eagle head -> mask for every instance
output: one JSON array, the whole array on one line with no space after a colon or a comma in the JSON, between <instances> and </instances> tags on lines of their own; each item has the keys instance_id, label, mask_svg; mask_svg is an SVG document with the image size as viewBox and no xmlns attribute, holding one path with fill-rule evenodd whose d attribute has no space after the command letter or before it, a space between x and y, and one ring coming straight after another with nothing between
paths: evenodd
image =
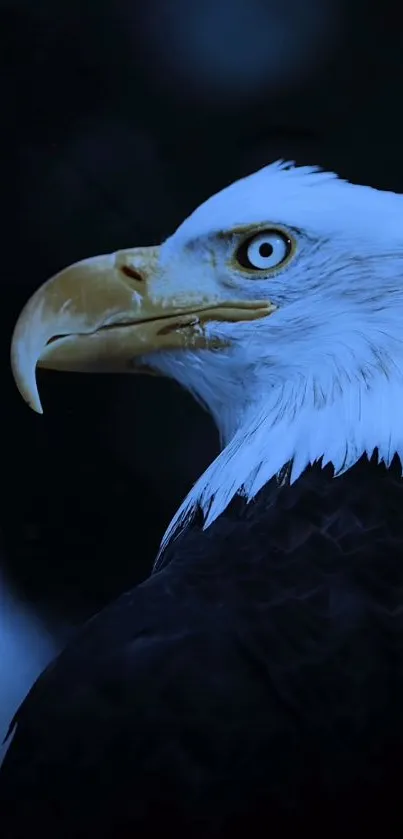
<instances>
[{"instance_id":1,"label":"eagle head","mask_svg":"<svg viewBox=\"0 0 403 839\"><path fill-rule=\"evenodd\" d=\"M371 455L376 448L384 463L403 453L403 424L399 415L403 399L403 351L401 322L403 314L403 197L350 183L317 169L278 162L228 186L198 207L160 247L133 248L82 261L57 274L35 292L24 308L14 330L11 354L12 369L21 394L35 410L42 411L35 379L36 365L60 370L154 372L175 378L212 413L221 435L222 451L189 493L167 532L167 539L198 505L205 513L205 528L222 512L237 492L251 500L266 482L290 463L292 482L314 461L333 464L335 477L348 469L364 454Z\"/></svg>"}]
</instances>

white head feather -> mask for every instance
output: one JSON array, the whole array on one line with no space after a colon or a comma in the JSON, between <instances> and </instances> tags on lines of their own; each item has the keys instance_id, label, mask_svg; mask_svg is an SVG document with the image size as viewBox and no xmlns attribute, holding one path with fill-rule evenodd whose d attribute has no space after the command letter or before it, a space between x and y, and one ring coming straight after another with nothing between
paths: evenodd
<instances>
[{"instance_id":1,"label":"white head feather","mask_svg":"<svg viewBox=\"0 0 403 839\"><path fill-rule=\"evenodd\" d=\"M213 323L208 328L211 335L228 339L228 350L191 350L148 356L147 363L176 379L210 410L219 428L223 450L190 491L164 537L163 546L199 505L204 510L206 528L221 514L236 493L243 493L249 501L289 460L293 463L291 481L295 481L307 466L321 459L323 465L333 463L336 475L348 470L365 452L370 456L378 446L380 460L389 463L396 452L403 459L403 196L351 184L314 168L277 162L232 185L203 203L162 246L162 261L173 272L187 272L189 284L201 282L238 299L267 298L279 306L275 314L253 322ZM231 228L255 224L290 228L298 245L294 259L274 276L252 278L230 274L227 255L231 247Z\"/></svg>"}]
</instances>

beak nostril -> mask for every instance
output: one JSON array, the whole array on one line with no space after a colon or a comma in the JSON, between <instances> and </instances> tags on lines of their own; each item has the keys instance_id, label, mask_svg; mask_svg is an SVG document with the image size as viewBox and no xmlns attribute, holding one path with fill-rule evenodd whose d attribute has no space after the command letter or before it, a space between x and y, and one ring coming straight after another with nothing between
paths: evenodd
<instances>
[{"instance_id":1,"label":"beak nostril","mask_svg":"<svg viewBox=\"0 0 403 839\"><path fill-rule=\"evenodd\" d=\"M144 279L141 273L132 267L128 265L123 265L120 269L123 274L127 277L131 279L133 279L139 282L143 282Z\"/></svg>"}]
</instances>

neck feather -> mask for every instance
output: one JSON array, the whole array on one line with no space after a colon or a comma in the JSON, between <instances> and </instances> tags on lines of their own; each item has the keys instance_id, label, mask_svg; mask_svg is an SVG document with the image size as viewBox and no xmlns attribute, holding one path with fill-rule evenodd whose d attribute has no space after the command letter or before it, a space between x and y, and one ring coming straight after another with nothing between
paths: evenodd
<instances>
[{"instance_id":1,"label":"neck feather","mask_svg":"<svg viewBox=\"0 0 403 839\"><path fill-rule=\"evenodd\" d=\"M273 389L270 398L264 403L254 403L244 416L242 424L217 457L195 484L174 517L162 541L161 550L192 518L198 508L204 514L204 530L225 510L236 493L244 495L249 502L269 480L280 473L287 463L292 462L290 482L295 482L309 465L321 460L321 466L333 464L335 478L349 469L365 454L370 458L376 448L380 461L389 465L396 453L403 462L403 368L383 365L372 373L362 370L350 375L343 371L333 379L332 386L314 377L288 383L280 389Z\"/></svg>"}]
</instances>

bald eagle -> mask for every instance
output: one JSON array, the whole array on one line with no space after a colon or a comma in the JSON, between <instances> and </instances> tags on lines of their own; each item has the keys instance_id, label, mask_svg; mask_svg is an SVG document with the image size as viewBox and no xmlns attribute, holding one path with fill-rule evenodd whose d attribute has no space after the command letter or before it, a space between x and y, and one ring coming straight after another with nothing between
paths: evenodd
<instances>
[{"instance_id":1,"label":"bald eagle","mask_svg":"<svg viewBox=\"0 0 403 839\"><path fill-rule=\"evenodd\" d=\"M57 370L154 372L175 378L210 411L221 433L222 451L191 490L168 529L149 579L95 616L39 678L11 722L13 737L0 774L0 819L2 839L21 839L33 835L62 839L152 837L161 829L177 837L290 836L305 829L315 838L371 829L386 837L403 836L403 702L403 271L402 196L348 183L318 169L277 162L207 199L160 247L134 248L83 261L61 272L36 291L20 315L12 341L11 366L22 397L37 411L42 411L35 378L36 365ZM142 550L135 533L130 534L130 549Z\"/></svg>"}]
</instances>

